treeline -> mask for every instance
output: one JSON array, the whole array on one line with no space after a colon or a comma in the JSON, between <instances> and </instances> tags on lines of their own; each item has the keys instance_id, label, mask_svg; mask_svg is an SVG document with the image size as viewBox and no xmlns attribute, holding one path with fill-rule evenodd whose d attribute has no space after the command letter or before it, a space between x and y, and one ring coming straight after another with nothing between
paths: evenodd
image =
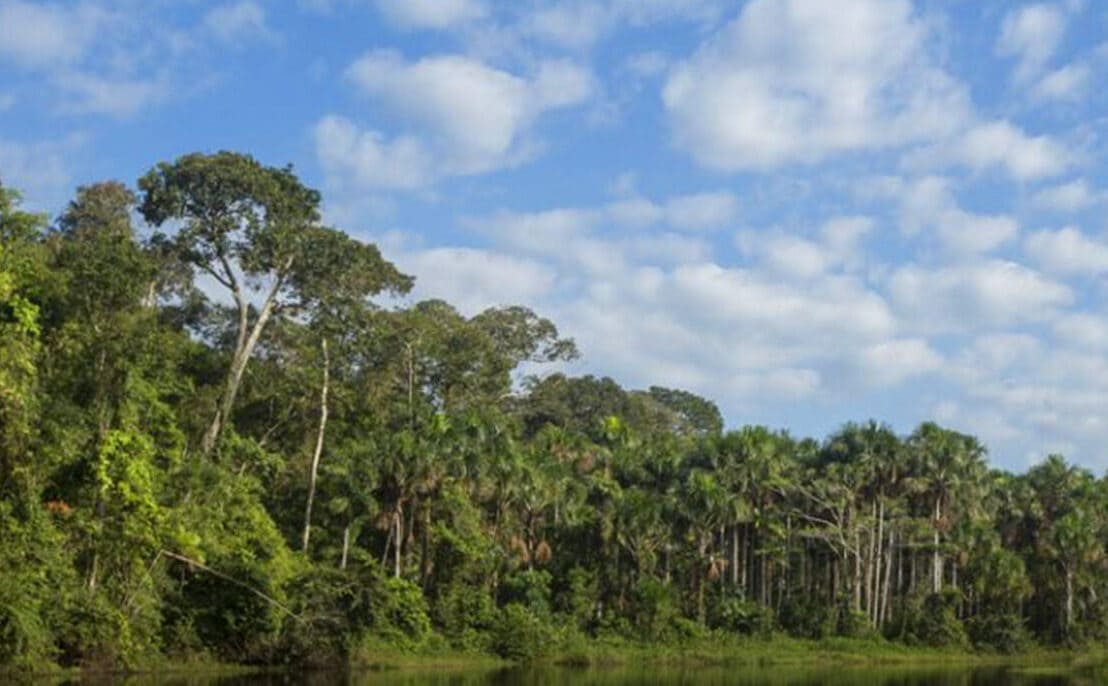
<instances>
[{"instance_id":1,"label":"treeline","mask_svg":"<svg viewBox=\"0 0 1108 686\"><path fill-rule=\"evenodd\" d=\"M488 652L521 659L598 636L657 642L730 634L885 637L910 643L1012 651L1033 641L1053 644L1108 639L1108 482L1053 456L1021 476L989 469L978 440L927 422L905 437L878 423L848 424L822 442L752 425L728 432L714 403L678 389L625 390L610 380L549 373L520 379L521 370L572 359L578 351L550 322L524 307L500 307L466 318L442 300L384 308L413 284L374 248L321 223L318 196L288 169L267 167L242 154L189 155L155 167L131 189L114 181L83 187L56 221L21 210L16 192L0 187L0 665L31 667L47 664L124 667L202 658L254 663L327 662L391 648Z\"/></svg>"}]
</instances>

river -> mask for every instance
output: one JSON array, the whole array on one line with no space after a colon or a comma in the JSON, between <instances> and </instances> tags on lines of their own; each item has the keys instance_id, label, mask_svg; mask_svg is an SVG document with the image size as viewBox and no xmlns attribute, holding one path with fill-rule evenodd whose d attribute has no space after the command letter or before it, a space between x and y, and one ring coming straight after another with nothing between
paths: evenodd
<instances>
[{"instance_id":1,"label":"river","mask_svg":"<svg viewBox=\"0 0 1108 686\"><path fill-rule=\"evenodd\" d=\"M578 669L553 667L504 669L491 671L450 671L434 673L403 671L340 673L294 673L228 677L188 675L109 677L69 682L75 686L233 686L552 686L564 684L587 686L875 686L1084 686L1100 683L1095 674L1028 667L859 667L839 666L831 668L762 667L756 668L649 668Z\"/></svg>"}]
</instances>

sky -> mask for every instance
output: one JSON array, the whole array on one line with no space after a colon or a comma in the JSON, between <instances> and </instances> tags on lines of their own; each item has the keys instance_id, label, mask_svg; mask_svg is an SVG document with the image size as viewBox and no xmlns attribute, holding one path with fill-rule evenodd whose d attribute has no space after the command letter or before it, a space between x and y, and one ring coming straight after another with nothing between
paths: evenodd
<instances>
[{"instance_id":1,"label":"sky","mask_svg":"<svg viewBox=\"0 0 1108 686\"><path fill-rule=\"evenodd\" d=\"M193 151L238 150L273 165L293 164L301 179L324 192L325 221L369 242L418 280L410 301L443 297L468 315L494 305L523 304L552 319L583 351L566 372L610 376L629 389L660 385L690 390L716 401L731 428L754 422L822 438L846 421L875 418L906 434L924 419L975 434L988 444L993 464L1020 471L1054 451L1098 472L1108 469L1108 24L1108 3L1074 0L1038 3L883 0L319 0L202 2L195 0L0 1L0 180L23 191L26 207L57 213L80 185L111 178L131 183L154 164Z\"/></svg>"}]
</instances>

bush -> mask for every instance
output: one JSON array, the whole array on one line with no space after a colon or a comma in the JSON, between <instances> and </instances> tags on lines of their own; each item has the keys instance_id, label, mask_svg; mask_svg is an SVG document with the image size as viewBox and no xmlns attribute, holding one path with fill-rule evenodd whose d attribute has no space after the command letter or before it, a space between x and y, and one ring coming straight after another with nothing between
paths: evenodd
<instances>
[{"instance_id":1,"label":"bush","mask_svg":"<svg viewBox=\"0 0 1108 686\"><path fill-rule=\"evenodd\" d=\"M453 583L440 591L434 602L434 614L437 625L456 649L472 652L483 652L490 649L490 632L497 618L497 611L490 593L482 586L473 586L462 583Z\"/></svg>"},{"instance_id":2,"label":"bush","mask_svg":"<svg viewBox=\"0 0 1108 686\"><path fill-rule=\"evenodd\" d=\"M551 611L550 573L544 570L528 570L515 572L504 578L501 587L501 599L505 604L516 603L526 607L535 614L544 618L549 618Z\"/></svg>"},{"instance_id":3,"label":"bush","mask_svg":"<svg viewBox=\"0 0 1108 686\"><path fill-rule=\"evenodd\" d=\"M772 632L774 625L773 610L747 600L743 596L728 589L722 592L714 601L709 604L707 621L711 628L745 635L766 634Z\"/></svg>"},{"instance_id":4,"label":"bush","mask_svg":"<svg viewBox=\"0 0 1108 686\"><path fill-rule=\"evenodd\" d=\"M639 629L642 638L649 641L665 640L671 637L674 631L674 624L681 616L678 596L670 585L652 578L647 577L639 580L633 593L633 615L634 623Z\"/></svg>"},{"instance_id":5,"label":"bush","mask_svg":"<svg viewBox=\"0 0 1108 686\"><path fill-rule=\"evenodd\" d=\"M493 632L493 648L495 653L503 658L520 661L529 661L544 654L550 647L554 638L554 632L548 624L526 607L518 603L510 603L501 610Z\"/></svg>"},{"instance_id":6,"label":"bush","mask_svg":"<svg viewBox=\"0 0 1108 686\"><path fill-rule=\"evenodd\" d=\"M598 586L595 574L580 567L572 567L565 576L565 588L558 594L557 605L559 611L572 618L577 628L584 630L594 623L596 611L596 600L598 593Z\"/></svg>"},{"instance_id":7,"label":"bush","mask_svg":"<svg viewBox=\"0 0 1108 686\"><path fill-rule=\"evenodd\" d=\"M1022 617L1018 613L1008 612L987 612L969 620L966 627L967 632L975 647L1007 654L1013 654L1027 647L1030 643L1030 637Z\"/></svg>"},{"instance_id":8,"label":"bush","mask_svg":"<svg viewBox=\"0 0 1108 686\"><path fill-rule=\"evenodd\" d=\"M409 648L416 648L424 644L431 634L431 624L425 599L419 586L405 579L391 577L382 581L375 590L371 606L372 628L375 633L400 647Z\"/></svg>"},{"instance_id":9,"label":"bush","mask_svg":"<svg viewBox=\"0 0 1108 686\"><path fill-rule=\"evenodd\" d=\"M954 647L967 648L971 644L965 628L956 615L955 609L961 597L960 591L950 588L938 593L930 594L922 598L910 599L893 623L895 637L909 644L919 644L937 647Z\"/></svg>"},{"instance_id":10,"label":"bush","mask_svg":"<svg viewBox=\"0 0 1108 686\"><path fill-rule=\"evenodd\" d=\"M837 630L837 621L834 611L826 604L807 597L799 598L794 598L787 599L782 605L779 616L779 625L790 635L798 638L821 639L830 636Z\"/></svg>"}]
</instances>

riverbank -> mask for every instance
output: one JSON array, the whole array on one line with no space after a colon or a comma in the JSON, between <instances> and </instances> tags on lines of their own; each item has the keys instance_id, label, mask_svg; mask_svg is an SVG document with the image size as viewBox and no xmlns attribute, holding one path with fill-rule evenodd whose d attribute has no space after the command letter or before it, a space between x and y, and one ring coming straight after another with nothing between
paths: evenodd
<instances>
[{"instance_id":1,"label":"riverbank","mask_svg":"<svg viewBox=\"0 0 1108 686\"><path fill-rule=\"evenodd\" d=\"M1025 666L1047 669L1086 668L1108 664L1108 653L1100 649L1088 650L1033 648L1014 655L906 645L877 639L830 638L821 640L809 640L778 636L760 638L708 637L677 643L646 643L602 636L570 640L528 660L515 661L481 653L407 651L389 648L365 652L351 660L351 667L385 670L461 669L492 669L526 662L571 667L679 666L698 667L779 666L821 666L848 665L865 666L996 665Z\"/></svg>"},{"instance_id":2,"label":"riverbank","mask_svg":"<svg viewBox=\"0 0 1108 686\"><path fill-rule=\"evenodd\" d=\"M606 669L633 667L686 668L763 667L820 668L837 666L870 667L1007 666L1044 675L1079 671L1101 673L1108 664L1108 652L1099 648L1089 650L1033 648L1015 655L913 646L876 639L831 638L820 640L795 639L783 636L759 637L710 636L676 643L644 643L606 636L573 639L527 661L509 660L486 653L460 652L447 649L405 649L384 644L363 647L350 656L347 664L315 669L345 669L357 671L464 672L493 671L525 663L573 668ZM156 662L125 674L170 676L180 674L215 676L235 676L284 671L290 667L240 665L202 660ZM125 672L91 669L46 669L33 673L0 671L0 680L58 684L80 678L83 683L109 683Z\"/></svg>"}]
</instances>

